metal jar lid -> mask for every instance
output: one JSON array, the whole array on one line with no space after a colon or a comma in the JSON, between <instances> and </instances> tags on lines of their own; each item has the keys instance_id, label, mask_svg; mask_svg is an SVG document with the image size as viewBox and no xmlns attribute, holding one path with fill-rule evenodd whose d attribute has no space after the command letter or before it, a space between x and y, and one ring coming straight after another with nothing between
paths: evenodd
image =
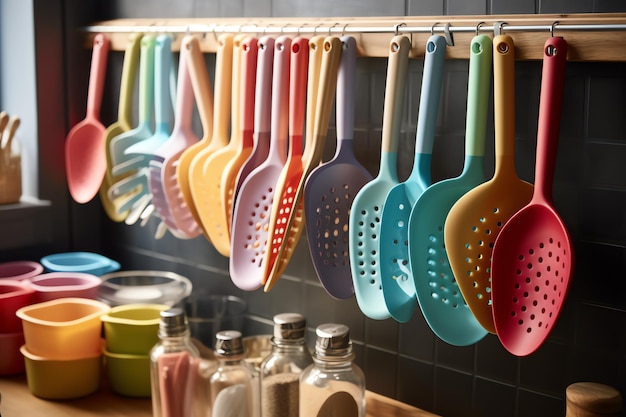
<instances>
[{"instance_id":1,"label":"metal jar lid","mask_svg":"<svg viewBox=\"0 0 626 417\"><path fill-rule=\"evenodd\" d=\"M215 353L222 356L231 356L242 355L244 351L243 347L242 336L241 332L234 330L224 330L226 331L221 331L216 334Z\"/></svg>"},{"instance_id":2,"label":"metal jar lid","mask_svg":"<svg viewBox=\"0 0 626 417\"><path fill-rule=\"evenodd\" d=\"M350 338L349 329L346 325L333 323L328 323L317 326L316 333L316 339L315 350L317 354L327 356L342 356L350 353L352 349L352 346Z\"/></svg>"},{"instance_id":3,"label":"metal jar lid","mask_svg":"<svg viewBox=\"0 0 626 417\"><path fill-rule=\"evenodd\" d=\"M172 308L160 312L159 337L176 337L185 335L189 333L186 314L182 308Z\"/></svg>"},{"instance_id":4,"label":"metal jar lid","mask_svg":"<svg viewBox=\"0 0 626 417\"><path fill-rule=\"evenodd\" d=\"M273 335L276 340L299 340L305 338L306 326L306 319L301 314L295 313L282 313L274 316L273 320L274 322L274 328Z\"/></svg>"}]
</instances>

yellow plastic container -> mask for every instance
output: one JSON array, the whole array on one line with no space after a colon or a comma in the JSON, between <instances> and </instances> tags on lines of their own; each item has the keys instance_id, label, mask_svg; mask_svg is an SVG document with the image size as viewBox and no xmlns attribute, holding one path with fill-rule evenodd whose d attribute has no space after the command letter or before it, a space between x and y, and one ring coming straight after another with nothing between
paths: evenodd
<instances>
[{"instance_id":1,"label":"yellow plastic container","mask_svg":"<svg viewBox=\"0 0 626 417\"><path fill-rule=\"evenodd\" d=\"M80 298L61 298L20 308L15 314L22 319L25 341L25 345L30 353L50 359L69 359L90 357L101 353L102 343L101 335L102 325L100 317L111 309L108 305L96 300Z\"/></svg>"},{"instance_id":2,"label":"yellow plastic container","mask_svg":"<svg viewBox=\"0 0 626 417\"><path fill-rule=\"evenodd\" d=\"M103 323L107 350L112 353L146 355L158 341L158 332L160 317L160 312L169 309L169 306L162 304L129 304L114 307L106 314L102 315L101 319Z\"/></svg>"},{"instance_id":3,"label":"yellow plastic container","mask_svg":"<svg viewBox=\"0 0 626 417\"><path fill-rule=\"evenodd\" d=\"M133 397L151 397L150 365L150 358L148 354L143 355L121 354L114 353L104 350L104 357L110 386L113 391L121 395Z\"/></svg>"},{"instance_id":4,"label":"yellow plastic container","mask_svg":"<svg viewBox=\"0 0 626 417\"><path fill-rule=\"evenodd\" d=\"M33 354L23 345L20 350L24 357L27 382L29 389L35 396L47 399L55 400L79 398L93 393L98 390L100 386L102 362L101 352L84 357L72 359L52 359Z\"/></svg>"}]
</instances>

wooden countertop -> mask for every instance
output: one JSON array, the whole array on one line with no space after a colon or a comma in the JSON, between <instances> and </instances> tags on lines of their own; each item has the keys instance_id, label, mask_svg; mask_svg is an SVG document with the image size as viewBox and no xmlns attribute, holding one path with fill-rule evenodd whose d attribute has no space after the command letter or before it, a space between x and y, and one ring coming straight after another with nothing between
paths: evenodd
<instances>
[{"instance_id":1,"label":"wooden countertop","mask_svg":"<svg viewBox=\"0 0 626 417\"><path fill-rule=\"evenodd\" d=\"M6 417L26 415L53 417L128 417L152 417L151 400L123 397L112 392L105 380L97 392L91 395L80 399L60 401L52 401L41 399L31 394L27 386L25 374L20 376L0 378L0 414ZM436 417L436 415L369 391L366 392L367 407L367 417Z\"/></svg>"}]
</instances>

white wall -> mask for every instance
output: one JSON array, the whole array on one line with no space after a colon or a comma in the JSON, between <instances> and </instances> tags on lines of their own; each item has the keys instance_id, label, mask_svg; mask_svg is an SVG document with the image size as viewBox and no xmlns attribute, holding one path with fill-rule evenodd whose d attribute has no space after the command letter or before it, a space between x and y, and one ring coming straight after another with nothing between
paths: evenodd
<instances>
[{"instance_id":1,"label":"white wall","mask_svg":"<svg viewBox=\"0 0 626 417\"><path fill-rule=\"evenodd\" d=\"M0 108L6 111L11 115L18 115L21 119L21 123L15 138L21 144L22 160L23 196L38 197L37 180L38 176L37 155L37 118L33 14L33 0L0 0Z\"/></svg>"}]
</instances>

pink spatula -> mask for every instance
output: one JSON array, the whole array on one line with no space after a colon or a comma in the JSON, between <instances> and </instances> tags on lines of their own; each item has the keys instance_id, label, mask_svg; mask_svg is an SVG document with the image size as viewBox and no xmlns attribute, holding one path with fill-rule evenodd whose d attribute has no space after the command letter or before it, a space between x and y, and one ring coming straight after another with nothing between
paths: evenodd
<instances>
[{"instance_id":1,"label":"pink spatula","mask_svg":"<svg viewBox=\"0 0 626 417\"><path fill-rule=\"evenodd\" d=\"M104 143L106 129L99 120L108 54L110 47L110 39L99 33L94 39L88 93L86 117L72 128L66 137L65 148L66 172L69 190L72 197L77 203L87 203L95 197L102 183L107 167Z\"/></svg>"}]
</instances>

